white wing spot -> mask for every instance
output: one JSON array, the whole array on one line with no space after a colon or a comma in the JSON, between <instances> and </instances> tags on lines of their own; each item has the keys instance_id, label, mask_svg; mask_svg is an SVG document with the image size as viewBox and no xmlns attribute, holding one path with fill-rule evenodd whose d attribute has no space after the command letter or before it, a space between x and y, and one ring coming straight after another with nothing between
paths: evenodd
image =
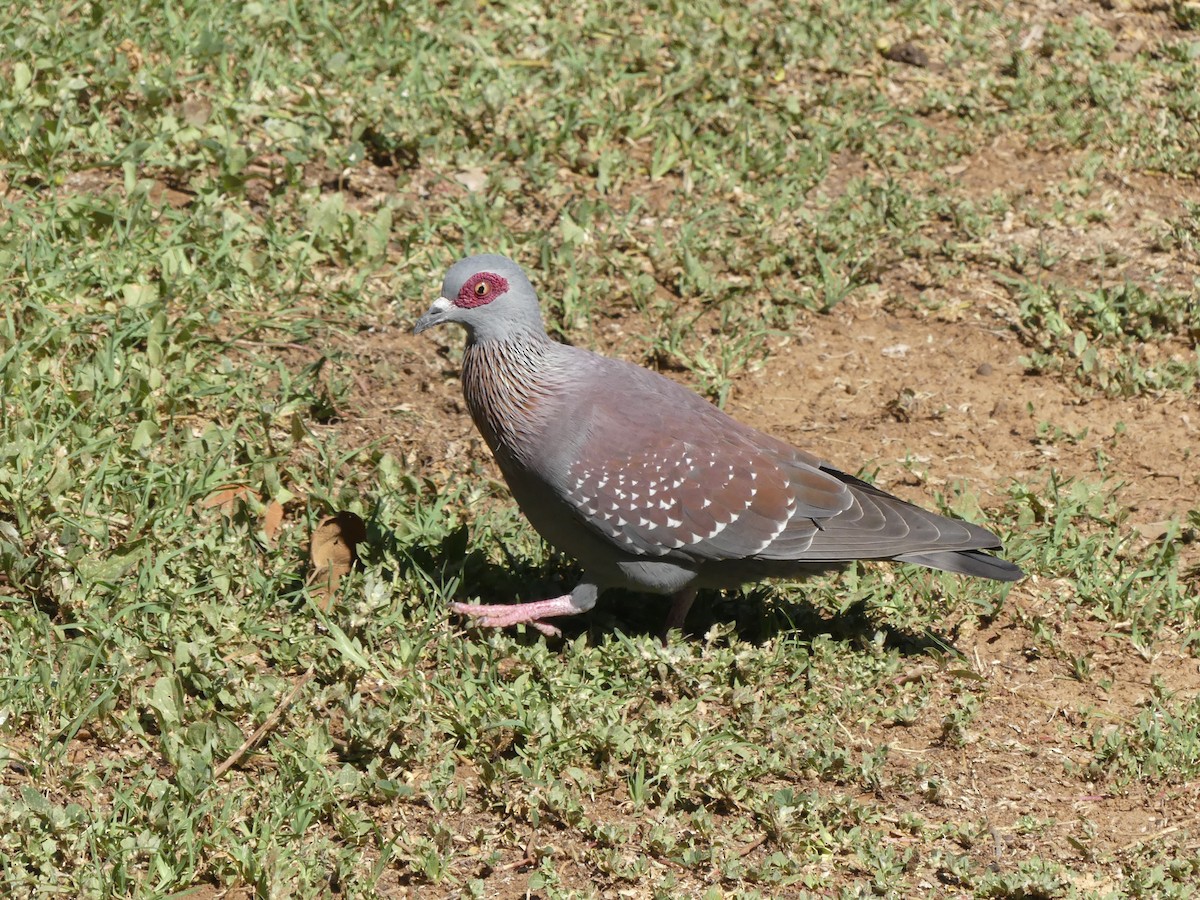
<instances>
[{"instance_id":1,"label":"white wing spot","mask_svg":"<svg viewBox=\"0 0 1200 900\"><path fill-rule=\"evenodd\" d=\"M707 540L713 538L725 529L731 523L727 522L718 522L712 531L707 534L705 538Z\"/></svg>"}]
</instances>

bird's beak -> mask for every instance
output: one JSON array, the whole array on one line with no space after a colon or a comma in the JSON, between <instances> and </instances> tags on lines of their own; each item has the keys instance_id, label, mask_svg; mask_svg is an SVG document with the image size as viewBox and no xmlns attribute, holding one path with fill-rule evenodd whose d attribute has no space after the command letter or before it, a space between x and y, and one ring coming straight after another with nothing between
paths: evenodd
<instances>
[{"instance_id":1,"label":"bird's beak","mask_svg":"<svg viewBox=\"0 0 1200 900\"><path fill-rule=\"evenodd\" d=\"M451 301L444 297L439 297L432 304L428 311L416 322L413 333L418 334L445 321L445 315L452 305Z\"/></svg>"}]
</instances>

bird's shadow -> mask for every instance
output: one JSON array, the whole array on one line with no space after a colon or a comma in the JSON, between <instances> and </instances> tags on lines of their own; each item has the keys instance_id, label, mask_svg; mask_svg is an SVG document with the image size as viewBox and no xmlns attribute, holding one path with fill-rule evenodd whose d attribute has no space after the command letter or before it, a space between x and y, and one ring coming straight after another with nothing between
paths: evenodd
<instances>
[{"instance_id":1,"label":"bird's shadow","mask_svg":"<svg viewBox=\"0 0 1200 900\"><path fill-rule=\"evenodd\" d=\"M744 589L724 591L701 591L690 611L683 630L685 640L702 640L716 627L752 645L761 645L784 633L810 638L827 635L837 640L866 644L882 639L884 647L908 655L961 656L949 638L926 630L916 631L896 627L874 616L867 602L858 602L841 611L832 611L785 593L781 586L766 582ZM465 533L452 533L434 546L408 545L401 556L436 577L452 571L460 576L460 599L488 603L521 603L569 594L579 579L579 570L566 558L555 553L541 563L505 549L506 563L498 565L479 549L468 549ZM604 593L595 608L585 614L552 620L562 633L562 640L571 641L586 633L596 641L617 631L631 637L646 636L660 637L671 601L663 596L614 590ZM530 627L517 639L532 643L543 638Z\"/></svg>"},{"instance_id":2,"label":"bird's shadow","mask_svg":"<svg viewBox=\"0 0 1200 900\"><path fill-rule=\"evenodd\" d=\"M927 629L911 630L883 621L867 602L859 601L834 611L797 596L795 589L767 581L736 590L700 592L682 628L684 640L703 641L714 629L754 645L761 645L785 633L810 639L825 635L834 639L862 644L877 643L905 655L963 656L949 637ZM472 548L467 524L435 538L429 534L412 534L406 542L373 516L367 522L366 544L377 554L398 564L391 577L421 573L423 580L445 583L458 579L457 598L466 602L521 603L569 594L580 578L579 568L567 557L554 551L541 560L499 544L504 560L501 564L477 546ZM618 631L630 637L649 636L660 638L671 600L663 596L612 589L601 596L596 606L586 614L553 619L567 642L587 633L596 642ZM528 627L518 639L531 644L543 638L538 631Z\"/></svg>"},{"instance_id":3,"label":"bird's shadow","mask_svg":"<svg viewBox=\"0 0 1200 900\"><path fill-rule=\"evenodd\" d=\"M758 647L784 634L810 639L823 636L864 646L882 639L883 646L905 655L962 655L949 639L927 630L915 631L897 627L878 618L867 603L859 601L840 611L830 610L787 592L779 585L766 582L745 589L700 592L685 622L682 635L688 640L702 640L715 629L731 631L742 641ZM593 613L595 620L578 628L595 633L618 629L627 634L662 636L662 626L668 606L664 598L614 591L606 595ZM563 628L564 637L572 633Z\"/></svg>"}]
</instances>

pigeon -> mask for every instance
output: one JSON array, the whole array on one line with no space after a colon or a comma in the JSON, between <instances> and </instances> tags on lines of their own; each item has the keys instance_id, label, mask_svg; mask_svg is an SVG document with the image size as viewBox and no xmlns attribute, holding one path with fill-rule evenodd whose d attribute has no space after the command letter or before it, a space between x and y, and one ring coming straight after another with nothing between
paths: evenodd
<instances>
[{"instance_id":1,"label":"pigeon","mask_svg":"<svg viewBox=\"0 0 1200 900\"><path fill-rule=\"evenodd\" d=\"M998 537L979 526L929 512L835 468L819 457L739 422L690 389L644 367L551 340L545 329L535 289L519 266L504 256L484 254L460 260L447 271L440 296L415 324L414 334L455 322L467 331L461 381L467 406L522 513L547 542L578 561L584 574L569 595L515 604L453 604L451 609L485 627L530 626L549 636L560 632L548 619L587 613L606 589L621 588L672 598L664 633L681 627L699 589L728 589L768 578L801 578L843 568L857 560L901 562L1005 582L1021 579L1020 567L983 551L1003 549Z\"/></svg>"}]
</instances>

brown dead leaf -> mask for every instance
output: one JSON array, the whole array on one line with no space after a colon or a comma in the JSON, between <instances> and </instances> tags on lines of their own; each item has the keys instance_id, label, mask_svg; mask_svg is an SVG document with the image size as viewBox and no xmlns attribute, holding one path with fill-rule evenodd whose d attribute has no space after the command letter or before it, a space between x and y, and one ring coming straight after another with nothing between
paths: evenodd
<instances>
[{"instance_id":1,"label":"brown dead leaf","mask_svg":"<svg viewBox=\"0 0 1200 900\"><path fill-rule=\"evenodd\" d=\"M328 609L341 578L350 572L357 558L356 545L366 538L365 524L360 517L350 511L342 511L323 520L314 531L310 545L310 558L313 568L310 580L318 594L318 604L323 611Z\"/></svg>"},{"instance_id":2,"label":"brown dead leaf","mask_svg":"<svg viewBox=\"0 0 1200 900\"><path fill-rule=\"evenodd\" d=\"M125 39L117 46L116 50L125 56L131 72L136 72L140 70L144 63L144 58L142 50L130 39Z\"/></svg>"},{"instance_id":3,"label":"brown dead leaf","mask_svg":"<svg viewBox=\"0 0 1200 900\"><path fill-rule=\"evenodd\" d=\"M220 487L205 497L199 504L201 509L216 509L223 515L227 517L232 516L238 499L245 499L255 496L254 491L246 484L229 484Z\"/></svg>"},{"instance_id":4,"label":"brown dead leaf","mask_svg":"<svg viewBox=\"0 0 1200 900\"><path fill-rule=\"evenodd\" d=\"M164 206L169 206L176 209L184 208L190 205L195 199L193 194L175 189L161 181L155 179L151 184L147 195L150 202L153 206L160 208Z\"/></svg>"},{"instance_id":5,"label":"brown dead leaf","mask_svg":"<svg viewBox=\"0 0 1200 900\"><path fill-rule=\"evenodd\" d=\"M263 533L268 543L273 544L284 517L284 510L282 505L278 501L272 500L268 504L263 517L262 528Z\"/></svg>"}]
</instances>

